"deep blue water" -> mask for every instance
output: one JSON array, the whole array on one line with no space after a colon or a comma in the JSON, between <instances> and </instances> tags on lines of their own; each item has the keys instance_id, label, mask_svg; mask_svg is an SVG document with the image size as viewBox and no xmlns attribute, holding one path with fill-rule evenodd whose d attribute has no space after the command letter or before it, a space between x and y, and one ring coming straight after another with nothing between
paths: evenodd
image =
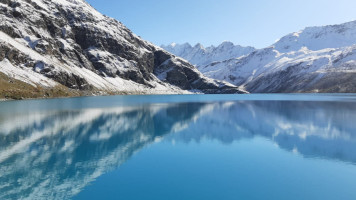
<instances>
[{"instance_id":1,"label":"deep blue water","mask_svg":"<svg viewBox=\"0 0 356 200\"><path fill-rule=\"evenodd\" d=\"M308 200L356 200L356 95L346 94L333 95L329 94L287 95L273 95L203 95L161 96L124 96L0 102L0 199L33 199L37 200L64 199L84 200L97 199L140 200L144 199L161 200L235 199Z\"/></svg>"}]
</instances>

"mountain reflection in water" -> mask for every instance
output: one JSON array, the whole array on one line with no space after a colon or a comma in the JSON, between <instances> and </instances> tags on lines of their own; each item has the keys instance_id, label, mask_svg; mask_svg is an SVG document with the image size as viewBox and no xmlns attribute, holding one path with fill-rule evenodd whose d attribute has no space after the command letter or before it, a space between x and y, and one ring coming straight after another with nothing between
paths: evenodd
<instances>
[{"instance_id":1,"label":"mountain reflection in water","mask_svg":"<svg viewBox=\"0 0 356 200\"><path fill-rule=\"evenodd\" d=\"M68 199L79 193L90 183L102 175L117 168L129 159L136 152L149 145L164 139L172 138L184 142L211 140L217 140L227 145L239 140L257 137L263 137L278 145L282 149L308 157L319 158L356 164L356 104L352 102L319 102L297 101L230 101L232 102L190 103L170 103L123 106L117 106L113 108L100 108L60 110L18 113L19 114L0 113L0 199Z\"/></svg>"}]
</instances>

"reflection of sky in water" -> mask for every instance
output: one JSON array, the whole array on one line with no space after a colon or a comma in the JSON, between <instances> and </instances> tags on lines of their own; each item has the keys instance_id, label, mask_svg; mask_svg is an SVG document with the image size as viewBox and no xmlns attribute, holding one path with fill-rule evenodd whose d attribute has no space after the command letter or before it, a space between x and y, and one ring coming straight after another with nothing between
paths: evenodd
<instances>
[{"instance_id":1,"label":"reflection of sky in water","mask_svg":"<svg viewBox=\"0 0 356 200\"><path fill-rule=\"evenodd\" d=\"M139 97L133 102L131 97L107 97L95 107L97 99L93 98L41 101L9 102L1 103L0 120L0 199L68 199L84 191L77 198L95 197L94 192L100 190L102 184L113 184L120 188L112 194L121 194L123 199L129 199L128 191L145 191L142 196L131 192L132 197L142 198L155 192L149 193L148 189L154 189L153 184L159 185L166 190L165 195L171 199L190 198L177 191L177 187L196 198L203 197L202 190L206 191L206 199L216 199L218 194L225 194L224 199L233 199L237 194L244 195L243 190L252 190L251 186L255 185L260 190L253 193L267 194L260 188L270 180L270 186L264 185L270 192L272 184L285 192L275 196L274 200L293 189L301 188L305 185L311 187L299 196L295 195L294 199L302 199L320 193L314 185L320 185L319 190L338 186L337 190L322 191L328 199L355 197L356 193L349 188L355 188L356 172L356 123L356 103L352 100L353 96L337 97L341 101L334 101L325 95L315 97L326 101L288 101L288 98L300 98L304 96L282 96L283 101L275 101L281 96L273 96L267 101L258 101L251 99L240 100L233 96L173 96L159 97ZM253 197L257 199L263 196L250 196L246 193L242 198ZM333 177L327 180L322 176L329 173ZM293 174L284 174L289 170L297 175L293 180ZM193 101L196 103L178 103L180 97L183 102ZM189 168L184 169L184 163L190 163ZM168 187L165 183L170 180L172 187ZM196 188L195 193L187 188ZM140 153L129 161L136 152ZM181 172L177 174L172 171L177 170ZM275 173L274 179L270 172ZM11 108L16 111L10 113ZM118 170L123 163L127 163ZM257 170L256 165L261 165Z\"/></svg>"}]
</instances>

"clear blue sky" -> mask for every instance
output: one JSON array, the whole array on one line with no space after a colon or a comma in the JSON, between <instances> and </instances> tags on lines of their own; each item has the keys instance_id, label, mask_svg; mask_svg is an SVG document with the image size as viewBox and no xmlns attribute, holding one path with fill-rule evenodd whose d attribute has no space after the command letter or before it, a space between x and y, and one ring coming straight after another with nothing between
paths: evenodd
<instances>
[{"instance_id":1,"label":"clear blue sky","mask_svg":"<svg viewBox=\"0 0 356 200\"><path fill-rule=\"evenodd\" d=\"M227 40L242 45L251 45L260 48L273 44L275 40L289 33L300 30L307 26L324 25L341 23L356 20L356 0L246 0L133 0L86 0L96 9L106 15L115 18L123 23L135 33L143 38L152 42L158 45L164 44L168 44L173 42L180 43L188 42L194 44L199 42L205 45L216 45Z\"/></svg>"}]
</instances>

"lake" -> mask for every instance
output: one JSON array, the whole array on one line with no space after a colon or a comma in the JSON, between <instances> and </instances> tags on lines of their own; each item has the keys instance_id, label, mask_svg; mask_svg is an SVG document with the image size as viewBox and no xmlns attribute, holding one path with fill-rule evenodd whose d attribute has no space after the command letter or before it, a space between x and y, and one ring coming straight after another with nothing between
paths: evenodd
<instances>
[{"instance_id":1,"label":"lake","mask_svg":"<svg viewBox=\"0 0 356 200\"><path fill-rule=\"evenodd\" d=\"M163 200L255 199L288 200L314 199L333 200L356 200L356 94L296 94L290 95L278 94L258 95L187 95L155 96L122 96L0 102L0 199L34 199L38 200L63 199L83 200L96 199L106 199L140 200L144 199Z\"/></svg>"}]
</instances>

